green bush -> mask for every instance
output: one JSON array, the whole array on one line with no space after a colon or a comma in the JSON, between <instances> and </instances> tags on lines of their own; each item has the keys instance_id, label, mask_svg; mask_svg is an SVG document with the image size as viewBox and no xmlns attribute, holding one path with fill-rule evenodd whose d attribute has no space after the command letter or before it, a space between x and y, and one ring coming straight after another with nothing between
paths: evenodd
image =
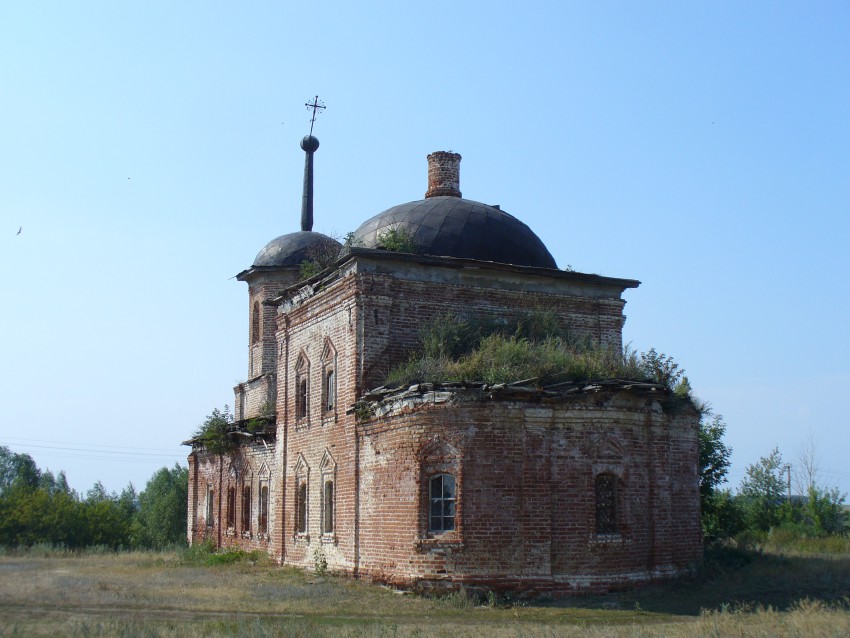
<instances>
[{"instance_id":1,"label":"green bush","mask_svg":"<svg viewBox=\"0 0 850 638\"><path fill-rule=\"evenodd\" d=\"M299 266L299 274L300 280L305 280L310 278L322 271L322 267L317 263L311 260L304 260Z\"/></svg>"},{"instance_id":2,"label":"green bush","mask_svg":"<svg viewBox=\"0 0 850 638\"><path fill-rule=\"evenodd\" d=\"M737 500L728 490L714 492L701 497L701 519L704 542L708 546L735 536L744 529L744 517Z\"/></svg>"},{"instance_id":3,"label":"green bush","mask_svg":"<svg viewBox=\"0 0 850 638\"><path fill-rule=\"evenodd\" d=\"M231 433L233 419L229 406L225 405L221 411L216 408L209 414L193 435L194 440L202 444L211 454L225 454L231 451L235 446Z\"/></svg>"},{"instance_id":4,"label":"green bush","mask_svg":"<svg viewBox=\"0 0 850 638\"><path fill-rule=\"evenodd\" d=\"M187 565L198 566L207 566L224 565L243 562L255 563L267 560L268 556L258 550L247 552L237 548L227 547L216 549L215 543L209 539L201 543L197 543L184 549L182 553L182 562Z\"/></svg>"},{"instance_id":5,"label":"green bush","mask_svg":"<svg viewBox=\"0 0 850 638\"><path fill-rule=\"evenodd\" d=\"M387 229L378 236L378 247L394 252L407 253L417 253L418 247L413 236L407 228L400 226Z\"/></svg>"}]
</instances>

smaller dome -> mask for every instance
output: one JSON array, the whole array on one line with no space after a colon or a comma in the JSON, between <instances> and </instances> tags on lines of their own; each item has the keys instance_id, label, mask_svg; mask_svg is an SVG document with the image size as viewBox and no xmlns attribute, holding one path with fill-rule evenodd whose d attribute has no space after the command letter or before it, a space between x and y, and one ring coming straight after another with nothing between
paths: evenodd
<instances>
[{"instance_id":1,"label":"smaller dome","mask_svg":"<svg viewBox=\"0 0 850 638\"><path fill-rule=\"evenodd\" d=\"M299 266L303 262L311 260L316 261L330 255L334 258L343 247L339 242L321 233L309 231L298 231L280 236L268 243L257 255L252 267L266 267Z\"/></svg>"}]
</instances>

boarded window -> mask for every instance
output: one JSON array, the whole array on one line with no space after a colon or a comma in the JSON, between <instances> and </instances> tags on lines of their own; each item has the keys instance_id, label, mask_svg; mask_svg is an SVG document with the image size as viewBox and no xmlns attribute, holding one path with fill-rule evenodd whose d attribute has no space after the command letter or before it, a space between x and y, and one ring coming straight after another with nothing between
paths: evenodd
<instances>
[{"instance_id":1,"label":"boarded window","mask_svg":"<svg viewBox=\"0 0 850 638\"><path fill-rule=\"evenodd\" d=\"M596 520L596 534L618 534L617 511L616 503L617 501L617 486L618 480L615 475L608 473L598 474L595 480Z\"/></svg>"},{"instance_id":2,"label":"boarded window","mask_svg":"<svg viewBox=\"0 0 850 638\"><path fill-rule=\"evenodd\" d=\"M429 483L429 531L434 532L450 531L455 529L456 500L455 479L451 474L439 474L430 478Z\"/></svg>"},{"instance_id":3,"label":"boarded window","mask_svg":"<svg viewBox=\"0 0 850 638\"><path fill-rule=\"evenodd\" d=\"M243 531L251 532L251 490L250 486L246 486L243 488L242 501L242 519L241 523Z\"/></svg>"}]
</instances>

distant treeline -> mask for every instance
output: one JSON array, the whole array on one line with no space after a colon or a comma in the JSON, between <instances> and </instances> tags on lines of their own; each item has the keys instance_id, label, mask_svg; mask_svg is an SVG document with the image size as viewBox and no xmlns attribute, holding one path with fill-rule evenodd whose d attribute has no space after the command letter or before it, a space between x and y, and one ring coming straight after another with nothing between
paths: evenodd
<instances>
[{"instance_id":1,"label":"distant treeline","mask_svg":"<svg viewBox=\"0 0 850 638\"><path fill-rule=\"evenodd\" d=\"M28 454L15 453L0 445L0 546L27 547L40 543L76 548L103 546L113 549L160 548L185 543L186 535L188 470L176 464L172 469L163 467L154 474L141 493L137 493L131 482L121 493L108 493L99 481L83 496L69 488L64 471L55 475L48 470L42 471Z\"/></svg>"}]
</instances>

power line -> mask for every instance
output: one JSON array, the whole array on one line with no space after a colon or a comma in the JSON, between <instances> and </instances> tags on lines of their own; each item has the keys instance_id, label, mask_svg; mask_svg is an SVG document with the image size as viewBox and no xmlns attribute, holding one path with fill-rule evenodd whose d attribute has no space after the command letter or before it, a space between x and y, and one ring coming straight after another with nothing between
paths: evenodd
<instances>
[{"instance_id":1,"label":"power line","mask_svg":"<svg viewBox=\"0 0 850 638\"><path fill-rule=\"evenodd\" d=\"M127 463L159 463L168 464L182 460L186 460L182 457L174 457L168 458L164 457L156 458L140 458L118 457L91 456L85 454L81 455L53 452L39 452L39 458L46 457L54 457L62 459L90 460L97 461Z\"/></svg>"},{"instance_id":2,"label":"power line","mask_svg":"<svg viewBox=\"0 0 850 638\"><path fill-rule=\"evenodd\" d=\"M144 448L136 446L127 446L108 444L101 444L82 442L78 441L74 442L47 440L26 438L10 436L4 436L5 439L25 442L42 443L46 443L60 445L68 445L122 449L133 450L145 450L154 452L158 451L163 452L171 452L171 450L160 448Z\"/></svg>"},{"instance_id":3,"label":"power line","mask_svg":"<svg viewBox=\"0 0 850 638\"><path fill-rule=\"evenodd\" d=\"M115 451L103 449L103 450L90 449L81 447L67 447L33 444L21 444L15 447L47 449L54 450L60 450L68 452L75 452L96 453L100 455L121 455L159 458L168 457L182 458L185 456L178 453L168 453L136 452L123 450Z\"/></svg>"}]
</instances>

